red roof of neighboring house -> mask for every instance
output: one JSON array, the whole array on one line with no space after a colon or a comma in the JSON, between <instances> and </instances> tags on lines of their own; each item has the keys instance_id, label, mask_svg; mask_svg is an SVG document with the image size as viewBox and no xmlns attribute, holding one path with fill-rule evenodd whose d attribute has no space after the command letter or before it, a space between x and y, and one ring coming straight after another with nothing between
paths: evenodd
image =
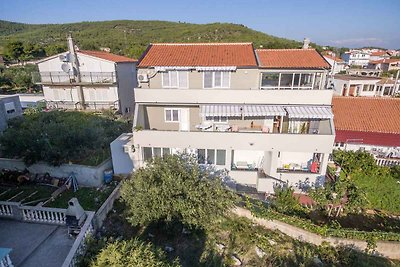
<instances>
[{"instance_id":1,"label":"red roof of neighboring house","mask_svg":"<svg viewBox=\"0 0 400 267\"><path fill-rule=\"evenodd\" d=\"M127 62L138 62L136 61L138 60L127 57L118 55L103 51L82 50L81 50L80 50L76 52L80 53L91 56L103 59L114 62L118 63Z\"/></svg>"},{"instance_id":2,"label":"red roof of neighboring house","mask_svg":"<svg viewBox=\"0 0 400 267\"><path fill-rule=\"evenodd\" d=\"M330 59L335 61L338 62L344 62L341 58L335 57L331 55L327 54L324 54L323 56Z\"/></svg>"},{"instance_id":3,"label":"red roof of neighboring house","mask_svg":"<svg viewBox=\"0 0 400 267\"><path fill-rule=\"evenodd\" d=\"M383 59L372 61L371 61L368 63L375 64L387 63L400 62L400 59L396 59L394 58L392 59Z\"/></svg>"},{"instance_id":4,"label":"red roof of neighboring house","mask_svg":"<svg viewBox=\"0 0 400 267\"><path fill-rule=\"evenodd\" d=\"M322 55L318 53L315 49L257 49L256 51L259 61L260 67L269 68L302 68L309 69L330 68L330 64L324 59Z\"/></svg>"},{"instance_id":5,"label":"red roof of neighboring house","mask_svg":"<svg viewBox=\"0 0 400 267\"><path fill-rule=\"evenodd\" d=\"M334 122L336 131L340 130L345 131L372 132L377 133L385 133L400 134L400 98L354 97L334 97L332 101L334 117Z\"/></svg>"},{"instance_id":6,"label":"red roof of neighboring house","mask_svg":"<svg viewBox=\"0 0 400 267\"><path fill-rule=\"evenodd\" d=\"M382 56L387 55L389 54L385 51L375 51L377 52L373 52L369 55L374 56Z\"/></svg>"},{"instance_id":7,"label":"red roof of neighboring house","mask_svg":"<svg viewBox=\"0 0 400 267\"><path fill-rule=\"evenodd\" d=\"M150 44L147 50L140 60L138 67L169 66L203 66L207 67L218 66L255 67L257 67L257 63L252 43L159 43L157 44Z\"/></svg>"},{"instance_id":8,"label":"red roof of neighboring house","mask_svg":"<svg viewBox=\"0 0 400 267\"><path fill-rule=\"evenodd\" d=\"M400 146L400 134L370 132L350 131L336 130L336 134L335 141L337 143L343 142L344 143L349 143L364 144L384 146Z\"/></svg>"}]
</instances>

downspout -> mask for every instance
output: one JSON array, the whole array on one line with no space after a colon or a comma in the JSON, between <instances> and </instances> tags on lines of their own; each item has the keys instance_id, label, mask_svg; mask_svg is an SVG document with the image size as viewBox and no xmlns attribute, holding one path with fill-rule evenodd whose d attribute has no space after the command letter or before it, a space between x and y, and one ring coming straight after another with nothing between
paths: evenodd
<instances>
[{"instance_id":1,"label":"downspout","mask_svg":"<svg viewBox=\"0 0 400 267\"><path fill-rule=\"evenodd\" d=\"M67 38L68 47L70 55L72 55L72 63L71 61L72 66L73 74L75 78L78 85L78 97L81 109L85 110L86 106L84 96L83 88L81 84L81 77L79 68L79 64L77 54L76 52L71 34L69 34Z\"/></svg>"}]
</instances>

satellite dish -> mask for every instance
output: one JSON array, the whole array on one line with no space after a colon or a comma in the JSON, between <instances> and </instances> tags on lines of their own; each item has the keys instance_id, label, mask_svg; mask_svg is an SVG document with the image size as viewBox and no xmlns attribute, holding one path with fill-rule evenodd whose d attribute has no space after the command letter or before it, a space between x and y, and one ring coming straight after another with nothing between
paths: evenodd
<instances>
[{"instance_id":1,"label":"satellite dish","mask_svg":"<svg viewBox=\"0 0 400 267\"><path fill-rule=\"evenodd\" d=\"M64 62L61 66L61 68L65 73L69 73L71 69L69 64L65 63Z\"/></svg>"}]
</instances>

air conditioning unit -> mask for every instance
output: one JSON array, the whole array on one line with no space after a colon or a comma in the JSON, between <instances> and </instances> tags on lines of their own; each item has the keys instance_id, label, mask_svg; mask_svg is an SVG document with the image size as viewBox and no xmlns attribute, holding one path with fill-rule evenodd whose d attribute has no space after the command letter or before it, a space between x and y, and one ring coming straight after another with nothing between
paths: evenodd
<instances>
[{"instance_id":1,"label":"air conditioning unit","mask_svg":"<svg viewBox=\"0 0 400 267\"><path fill-rule=\"evenodd\" d=\"M70 54L68 53L64 54L59 56L60 61L65 62L70 62Z\"/></svg>"},{"instance_id":2,"label":"air conditioning unit","mask_svg":"<svg viewBox=\"0 0 400 267\"><path fill-rule=\"evenodd\" d=\"M147 74L138 74L138 75L137 77L139 82L141 82L145 83L149 81L148 76Z\"/></svg>"}]
</instances>

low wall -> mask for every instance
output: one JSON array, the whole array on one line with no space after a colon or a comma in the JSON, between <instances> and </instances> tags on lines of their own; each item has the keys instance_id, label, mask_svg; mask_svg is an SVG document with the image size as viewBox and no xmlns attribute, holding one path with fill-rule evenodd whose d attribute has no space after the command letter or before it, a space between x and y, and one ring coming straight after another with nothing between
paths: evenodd
<instances>
[{"instance_id":1,"label":"low wall","mask_svg":"<svg viewBox=\"0 0 400 267\"><path fill-rule=\"evenodd\" d=\"M255 223L266 228L273 230L278 230L287 235L298 240L316 245L321 245L324 241L329 243L333 246L350 246L363 252L367 247L367 242L362 240L351 239L332 237L324 237L314 233L309 232L305 230L282 222L275 220L269 220L256 217L252 215L251 211L240 207L236 207L233 211L236 215L247 218L251 220ZM388 241L377 241L377 247L375 250L378 255L386 257L393 259L400 259L400 242Z\"/></svg>"},{"instance_id":2,"label":"low wall","mask_svg":"<svg viewBox=\"0 0 400 267\"><path fill-rule=\"evenodd\" d=\"M113 207L114 202L120 195L120 189L122 185L122 182L120 182L106 200L102 205L97 211L95 214L95 222L94 220L96 230L100 229L102 227L103 223L107 216L109 212Z\"/></svg>"},{"instance_id":3,"label":"low wall","mask_svg":"<svg viewBox=\"0 0 400 267\"><path fill-rule=\"evenodd\" d=\"M72 173L74 173L77 179L79 185L83 186L98 187L102 185L104 180L104 170L112 168L112 163L111 159L108 159L97 166L92 166L73 164L63 164L57 167L49 165L45 163L38 163L28 166L21 160L15 159L0 158L0 169L21 170L28 169L30 173L37 174L41 174L48 173L52 176L62 178L68 177Z\"/></svg>"}]
</instances>

